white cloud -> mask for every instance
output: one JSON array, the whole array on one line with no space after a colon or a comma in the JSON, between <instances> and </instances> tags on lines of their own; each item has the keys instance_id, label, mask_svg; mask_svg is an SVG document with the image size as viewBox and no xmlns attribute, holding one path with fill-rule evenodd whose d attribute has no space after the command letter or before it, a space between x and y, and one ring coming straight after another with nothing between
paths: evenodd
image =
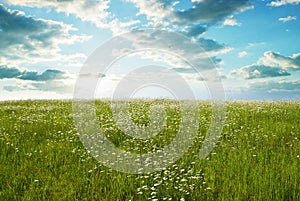
<instances>
[{"instance_id":1,"label":"white cloud","mask_svg":"<svg viewBox=\"0 0 300 201\"><path fill-rule=\"evenodd\" d=\"M139 10L139 11L136 15L136 16L145 15L148 21L150 21L151 22L147 25L151 25L153 27L158 27L164 25L164 26L168 26L172 20L172 19L168 17L172 16L171 4L169 7L165 6L164 2L157 0L149 0L145 1L137 0L125 0L126 2L130 2L134 4ZM169 18L169 20L166 20L166 18Z\"/></svg>"},{"instance_id":2,"label":"white cloud","mask_svg":"<svg viewBox=\"0 0 300 201\"><path fill-rule=\"evenodd\" d=\"M90 39L90 36L82 35L75 35L69 32L77 30L71 25L51 20L37 19L27 15L23 12L6 8L0 5L0 14L2 18L0 22L1 31L0 34L0 41L1 47L0 52L2 57L1 62L2 65L17 65L23 63L36 63L46 61L57 61L62 60L66 61L66 59L72 55L61 55L60 50L60 45L71 44L78 42L82 42ZM77 54L76 59L82 55Z\"/></svg>"},{"instance_id":3,"label":"white cloud","mask_svg":"<svg viewBox=\"0 0 300 201\"><path fill-rule=\"evenodd\" d=\"M131 27L137 24L141 23L141 21L139 20L132 20L125 22L121 22L117 19L113 19L115 20L112 20L107 24L111 31L113 35L120 35L120 34L128 32L130 27Z\"/></svg>"},{"instance_id":4,"label":"white cloud","mask_svg":"<svg viewBox=\"0 0 300 201\"><path fill-rule=\"evenodd\" d=\"M182 33L187 36L190 37L198 37L206 32L207 28L202 24L197 24L197 23L195 24L187 25L182 28L181 33Z\"/></svg>"},{"instance_id":5,"label":"white cloud","mask_svg":"<svg viewBox=\"0 0 300 201\"><path fill-rule=\"evenodd\" d=\"M146 45L157 50L166 50L166 53L161 52L158 54L153 54L149 52L142 54L142 58L147 59L152 59L155 61L160 61L165 62L172 66L179 67L183 67L188 65L185 62L179 61L179 59L175 57L171 54L176 54L179 52L184 55L186 59L194 64L201 69L205 69L207 66L211 66L206 63L209 56L216 64L221 61L215 57L221 54L225 54L233 50L233 48L225 46L212 39L200 38L191 41L190 39L184 38L180 35L174 34L166 36L163 34L149 34L140 32L140 38L135 38L135 36L132 36L135 40L134 44L137 49Z\"/></svg>"},{"instance_id":6,"label":"white cloud","mask_svg":"<svg viewBox=\"0 0 300 201\"><path fill-rule=\"evenodd\" d=\"M36 71L15 67L0 66L0 80L4 80L10 84L4 84L3 89L8 92L15 92L22 91L23 94L25 90L26 91L33 91L54 92L60 94L70 94L73 89L75 81L75 76L65 71L58 70L54 69L48 69L41 73Z\"/></svg>"},{"instance_id":7,"label":"white cloud","mask_svg":"<svg viewBox=\"0 0 300 201\"><path fill-rule=\"evenodd\" d=\"M245 51L240 52L238 53L238 57L242 58L243 57L247 56L249 54Z\"/></svg>"},{"instance_id":8,"label":"white cloud","mask_svg":"<svg viewBox=\"0 0 300 201\"><path fill-rule=\"evenodd\" d=\"M245 0L235 1L237 0L218 1L218 3L208 0L196 0L192 1L193 5L189 9L183 10L177 10L173 8L174 4L170 3L169 1L157 0L139 1L141 0L126 0L126 2L133 2L140 12L136 15L145 15L150 22L148 25L150 25L153 27L166 26L189 25L193 23L204 23L213 24L217 22L221 21L228 16L237 13L242 12L248 9L254 8L249 0Z\"/></svg>"},{"instance_id":9,"label":"white cloud","mask_svg":"<svg viewBox=\"0 0 300 201\"><path fill-rule=\"evenodd\" d=\"M300 0L280 0L278 1L273 1L267 5L275 7L277 7L289 4L293 4L296 5L300 3Z\"/></svg>"},{"instance_id":10,"label":"white cloud","mask_svg":"<svg viewBox=\"0 0 300 201\"><path fill-rule=\"evenodd\" d=\"M208 0L203 0L203 1L196 3L189 9L181 11L177 11L175 12L175 16L178 22L186 23L189 22L189 23L199 21L197 22L208 23L212 23L212 24L220 21L227 17L232 15L236 13L242 12L249 9L253 9L253 7L252 3L248 0L242 0L238 1L234 0L220 1L217 2Z\"/></svg>"},{"instance_id":11,"label":"white cloud","mask_svg":"<svg viewBox=\"0 0 300 201\"><path fill-rule=\"evenodd\" d=\"M264 78L271 77L288 76L292 74L288 71L300 70L300 53L291 55L287 57L280 54L272 51L264 52L264 56L260 58L257 62L257 63L246 66L234 70L229 74L233 77L236 77L244 79Z\"/></svg>"},{"instance_id":12,"label":"white cloud","mask_svg":"<svg viewBox=\"0 0 300 201\"><path fill-rule=\"evenodd\" d=\"M238 21L232 16L228 17L230 18L225 19L225 21L223 23L224 26L240 26L240 22L239 24Z\"/></svg>"},{"instance_id":13,"label":"white cloud","mask_svg":"<svg viewBox=\"0 0 300 201\"><path fill-rule=\"evenodd\" d=\"M24 69L22 68L16 67L0 66L0 80L3 79L13 79L26 80L37 81L41 81L58 80L71 79L74 77L67 72L59 70L53 69L48 69L45 71L41 73L36 71Z\"/></svg>"},{"instance_id":14,"label":"white cloud","mask_svg":"<svg viewBox=\"0 0 300 201\"><path fill-rule=\"evenodd\" d=\"M285 22L283 23L290 21L298 19L295 17L297 16L288 16L286 17L277 19L280 20L278 21Z\"/></svg>"},{"instance_id":15,"label":"white cloud","mask_svg":"<svg viewBox=\"0 0 300 201\"><path fill-rule=\"evenodd\" d=\"M5 0L6 3L13 5L33 7L48 7L53 8L58 12L62 12L68 15L72 14L74 15L83 21L87 21L92 23L96 25L98 27L105 27L107 26L106 21L110 14L107 10L109 9L110 0L99 0L101 1L93 0L80 0L76 1L70 0L59 1L39 0L24 0L20 1L10 0Z\"/></svg>"},{"instance_id":16,"label":"white cloud","mask_svg":"<svg viewBox=\"0 0 300 201\"><path fill-rule=\"evenodd\" d=\"M291 55L293 56L287 56L289 57L284 56L279 53L271 51L269 51L264 53L264 57L260 58L258 62L260 64L261 64L269 66L278 67L289 70L299 70L300 68L300 53L296 54Z\"/></svg>"},{"instance_id":17,"label":"white cloud","mask_svg":"<svg viewBox=\"0 0 300 201\"><path fill-rule=\"evenodd\" d=\"M254 64L251 65L243 67L232 71L230 75L233 77L237 77L243 79L248 79L263 78L274 77L287 76L292 75L285 70L279 67L274 67L262 65Z\"/></svg>"},{"instance_id":18,"label":"white cloud","mask_svg":"<svg viewBox=\"0 0 300 201\"><path fill-rule=\"evenodd\" d=\"M16 1L12 0L5 0L8 4L21 6L36 7L40 8L43 7L48 7L53 8L57 12L65 13L67 15L73 15L83 21L92 23L99 28L108 29L112 31L113 35L117 35L129 30L132 26L141 22L138 20L130 20L123 22L116 18L114 14L108 11L110 7L110 0L80 0L76 1L70 0L59 1L31 0Z\"/></svg>"}]
</instances>

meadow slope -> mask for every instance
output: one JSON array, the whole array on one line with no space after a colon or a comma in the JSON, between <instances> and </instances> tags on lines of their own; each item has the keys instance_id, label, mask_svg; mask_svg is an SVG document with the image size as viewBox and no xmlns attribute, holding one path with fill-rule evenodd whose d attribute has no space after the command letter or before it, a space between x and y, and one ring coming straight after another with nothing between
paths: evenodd
<instances>
[{"instance_id":1,"label":"meadow slope","mask_svg":"<svg viewBox=\"0 0 300 201\"><path fill-rule=\"evenodd\" d=\"M227 102L227 116L221 137L216 148L203 160L198 159L198 152L210 123L211 107L209 102L199 101L200 113L200 125L197 138L194 144L184 156L174 164L160 172L138 175L121 173L110 169L104 166L88 154L79 139L74 124L71 101L12 101L0 102L0 149L1 153L0 174L0 200L174 200L276 200L300 200L300 102L266 101L235 101ZM115 126L109 106L109 101L96 101L99 125L105 132L107 138L120 148L137 153L154 152L172 141L178 130L180 122L180 113L175 102L170 100L158 100L156 104L161 104L167 109L167 125L158 135L148 140L135 140L127 136ZM147 125L149 118L148 111L150 103L146 99L132 102L132 120L137 124Z\"/></svg>"}]
</instances>

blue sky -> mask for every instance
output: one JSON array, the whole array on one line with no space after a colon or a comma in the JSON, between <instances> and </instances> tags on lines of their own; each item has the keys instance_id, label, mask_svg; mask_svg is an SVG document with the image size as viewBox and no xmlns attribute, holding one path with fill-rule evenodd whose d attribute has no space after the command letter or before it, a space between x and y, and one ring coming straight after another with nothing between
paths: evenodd
<instances>
[{"instance_id":1,"label":"blue sky","mask_svg":"<svg viewBox=\"0 0 300 201\"><path fill-rule=\"evenodd\" d=\"M300 0L206 0L188 0L184 1L168 0L104 0L100 1L92 0L73 1L69 0L25 0L21 1L13 0L1 0L0 5L0 100L56 98L72 98L75 81L82 66L85 61L93 51L114 36L136 29L150 28L165 29L179 33L201 46L215 63L221 78L227 99L250 99L285 100L300 99ZM100 97L112 95L115 87L125 74L130 72L133 67L154 63L167 66L174 69L187 81L196 93L198 88L202 89L206 79L198 79L193 73L181 70L187 67L182 64L172 63L168 57L150 58L148 54L129 57L115 63L113 67L106 73L98 92ZM163 96L163 92L159 91L157 96ZM208 98L200 95L196 98Z\"/></svg>"}]
</instances>

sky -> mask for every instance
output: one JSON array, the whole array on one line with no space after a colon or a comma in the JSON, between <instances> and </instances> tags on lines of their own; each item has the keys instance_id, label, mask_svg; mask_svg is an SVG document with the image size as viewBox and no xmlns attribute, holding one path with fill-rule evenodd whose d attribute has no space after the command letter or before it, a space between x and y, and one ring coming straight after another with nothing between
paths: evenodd
<instances>
[{"instance_id":1,"label":"sky","mask_svg":"<svg viewBox=\"0 0 300 201\"><path fill-rule=\"evenodd\" d=\"M74 87L83 65L93 52L111 39L126 33L144 29L150 29L170 31L181 35L194 44L199 45L214 64L223 87L224 93L227 100L300 100L300 0L187 0L183 1L171 0L65 0L0 0L0 100L39 99L73 99ZM131 72L141 66L154 65L164 66L175 72L187 82L194 92L197 99L210 99L210 92L205 86L206 78L191 70L189 65L159 50L163 45L172 44L188 54L192 58L199 56L192 48L188 48L175 37L167 38L160 38L160 44L155 45L157 52L149 52L145 51L126 56L113 63L105 73L98 75L99 81L94 97L111 97L119 83ZM167 97L172 96L172 92L158 87L149 87L136 92L136 96L148 96ZM145 37L142 41L152 45L153 38ZM195 62L199 70L205 69L205 64ZM170 75L164 79L173 79Z\"/></svg>"}]
</instances>

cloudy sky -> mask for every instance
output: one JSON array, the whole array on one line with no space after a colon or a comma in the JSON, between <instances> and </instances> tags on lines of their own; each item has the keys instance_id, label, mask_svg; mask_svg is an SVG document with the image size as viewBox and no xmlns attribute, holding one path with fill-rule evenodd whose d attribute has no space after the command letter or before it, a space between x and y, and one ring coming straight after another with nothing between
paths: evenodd
<instances>
[{"instance_id":1,"label":"cloudy sky","mask_svg":"<svg viewBox=\"0 0 300 201\"><path fill-rule=\"evenodd\" d=\"M0 0L0 100L55 98L72 98L74 84L83 64L93 51L114 36L133 30L151 28L173 31L183 35L193 43L200 45L215 64L223 84L227 99L277 99L281 100L300 99L300 0L186 0L182 1L172 0L65 0ZM97 77L104 79L99 91L101 97L113 93L114 88L126 73L130 72L132 66L139 66L152 60L169 66L187 80L197 93L196 88L205 84L205 78L201 78L181 62L168 57L168 55L160 56L145 53L131 56L115 63L113 68L103 75ZM168 41L174 40L174 44L179 44L177 38L169 38ZM192 50L183 50L195 54ZM198 98L206 98L199 95Z\"/></svg>"}]
</instances>

